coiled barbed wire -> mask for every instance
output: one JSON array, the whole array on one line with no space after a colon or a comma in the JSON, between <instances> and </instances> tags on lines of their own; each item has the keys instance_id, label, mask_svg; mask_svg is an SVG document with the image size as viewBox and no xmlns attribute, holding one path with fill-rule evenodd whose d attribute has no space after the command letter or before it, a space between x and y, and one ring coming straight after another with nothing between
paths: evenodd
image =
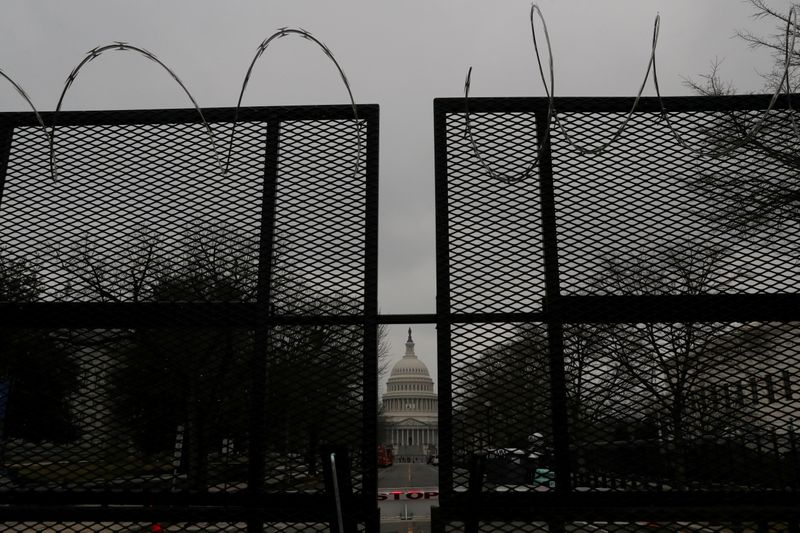
<instances>
[{"instance_id":1,"label":"coiled barbed wire","mask_svg":"<svg viewBox=\"0 0 800 533\"><path fill-rule=\"evenodd\" d=\"M234 116L226 159L225 172L229 167L236 128L243 98L255 65L271 43L276 40L291 35L298 35L315 43L334 64L347 91L353 111L357 140L357 152L354 166L353 177L358 176L362 151L361 126L358 117L357 108L348 79L342 68L328 47L309 32L301 28L291 28L283 27L262 41L258 47L255 55L246 73L241 89Z\"/></svg>"},{"instance_id":2,"label":"coiled barbed wire","mask_svg":"<svg viewBox=\"0 0 800 533\"><path fill-rule=\"evenodd\" d=\"M58 117L66 94L76 79L79 72L85 65L99 57L105 52L114 50L125 51L133 51L154 62L167 71L185 93L198 113L203 124L210 138L218 166L224 178L225 172L217 148L215 136L210 126L206 120L199 105L189 90L175 72L148 50L121 41L117 41L112 44L96 47L89 51L86 56L71 72L67 78L54 113L50 136L50 170L52 178L56 181L57 175L55 161L55 133Z\"/></svg>"},{"instance_id":3,"label":"coiled barbed wire","mask_svg":"<svg viewBox=\"0 0 800 533\"><path fill-rule=\"evenodd\" d=\"M620 137L627 127L637 107L652 72L655 91L661 110L661 116L678 144L683 148L699 156L717 158L724 156L752 141L764 125L778 98L786 84L787 103L796 140L800 140L800 136L792 114L789 83L791 64L789 51L794 49L797 32L796 12L793 6L790 10L786 29L784 73L767 107L743 137L723 148L706 150L691 147L682 137L672 123L660 92L656 67L656 52L660 27L660 14L655 17L651 51L644 77L635 98L632 106L611 138L597 148L589 148L574 141L559 117L555 104L555 82L553 53L545 18L540 8L535 3L531 5L530 16L531 33L540 77L548 100L547 126L544 139L537 149L535 157L518 178L502 177L488 165L475 140L472 131L469 107L469 93L471 82L472 66L469 67L464 88L465 110L465 134L479 163L490 177L499 178L509 184L518 182L530 176L541 155L542 150L550 134L551 124L555 125L564 137L568 145L581 155L601 155ZM542 62L536 33L534 17L537 13L542 23L548 54L549 86Z\"/></svg>"},{"instance_id":4,"label":"coiled barbed wire","mask_svg":"<svg viewBox=\"0 0 800 533\"><path fill-rule=\"evenodd\" d=\"M262 41L246 73L240 92L236 108L224 166L222 160L214 132L204 116L201 108L185 84L174 71L151 52L143 48L119 41L106 45L93 48L68 75L53 115L53 119L49 132L37 108L20 84L0 69L0 76L7 80L22 97L34 113L38 122L48 141L49 155L49 171L53 180L57 181L57 166L55 146L55 136L58 118L66 95L84 66L106 52L114 50L133 51L154 62L164 69L177 83L189 99L197 112L211 142L220 176L224 178L228 172L243 97L254 67L257 61L272 41L292 34L299 35L317 44L336 67L347 91L353 111L357 138L357 151L354 165L353 175L358 176L362 152L361 124L358 118L357 107L349 81L341 66L327 46L309 32L301 28L291 28L283 27Z\"/></svg>"},{"instance_id":5,"label":"coiled barbed wire","mask_svg":"<svg viewBox=\"0 0 800 533\"><path fill-rule=\"evenodd\" d=\"M795 125L791 105L789 84L791 64L789 50L794 50L797 31L797 22L794 5L789 10L785 41L786 53L782 77L774 91L767 107L746 134L726 147L717 149L704 150L691 147L674 127L661 95L657 76L655 50L658 36L660 18L657 17L654 29L653 46L651 56L651 63L653 67L653 79L654 85L661 110L661 115L677 142L681 147L699 156L717 158L730 154L735 150L753 141L766 122L768 115L772 110L783 89L784 82L786 82L787 105L790 112L792 127L796 140L800 140L800 136Z\"/></svg>"},{"instance_id":6,"label":"coiled barbed wire","mask_svg":"<svg viewBox=\"0 0 800 533\"><path fill-rule=\"evenodd\" d=\"M0 70L0 75L10 83L16 91L27 103L35 115L41 129L50 143L50 135L40 114L30 98L21 86L10 76L1 69Z\"/></svg>"}]
</instances>

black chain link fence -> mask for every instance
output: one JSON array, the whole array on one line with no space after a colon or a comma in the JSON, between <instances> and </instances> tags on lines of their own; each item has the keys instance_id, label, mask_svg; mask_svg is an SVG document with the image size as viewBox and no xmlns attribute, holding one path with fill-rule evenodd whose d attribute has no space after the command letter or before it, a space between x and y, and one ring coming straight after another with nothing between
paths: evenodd
<instances>
[{"instance_id":1,"label":"black chain link fence","mask_svg":"<svg viewBox=\"0 0 800 533\"><path fill-rule=\"evenodd\" d=\"M374 521L377 388L376 263L378 106L359 106L359 132L350 106L243 109L231 145L228 172L224 173L233 109L211 109L204 112L217 138L214 144L194 110L60 113L54 143L57 176L50 175L48 139L29 114L0 114L0 311L4 324L0 333L0 504L11 514L22 503L50 513L52 506L135 505L201 506L229 511L198 524L189 516L112 519L104 507L76 522L5 522L0 531L319 531L328 528L330 487L325 484L322 447L347 449L358 521Z\"/></svg>"},{"instance_id":2,"label":"black chain link fence","mask_svg":"<svg viewBox=\"0 0 800 533\"><path fill-rule=\"evenodd\" d=\"M464 99L438 99L435 104L438 231L438 306L442 506L436 526L445 531L729 531L798 529L800 476L800 244L799 137L787 99L781 99L753 138L747 134L761 119L770 97L741 97L664 99L672 131L657 99L642 99L622 133L599 155L582 154L578 148L597 148L613 138L634 102L630 99L556 99L558 114L548 125L548 99L470 99L470 126L475 148L469 140ZM733 516L730 503L761 506ZM520 177L534 163L528 178L509 183L496 176ZM717 158L697 153L727 148L730 152ZM559 515L547 514L553 508L570 509Z\"/></svg>"}]
</instances>

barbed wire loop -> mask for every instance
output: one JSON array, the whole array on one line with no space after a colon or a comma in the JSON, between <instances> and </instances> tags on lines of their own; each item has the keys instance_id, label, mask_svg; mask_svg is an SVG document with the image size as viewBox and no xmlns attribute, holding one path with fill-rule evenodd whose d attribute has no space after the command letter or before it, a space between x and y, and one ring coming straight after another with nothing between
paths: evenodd
<instances>
[{"instance_id":1,"label":"barbed wire loop","mask_svg":"<svg viewBox=\"0 0 800 533\"><path fill-rule=\"evenodd\" d=\"M9 75L0 68L0 76L10 83L16 91L26 102L33 112L38 123L47 140L48 144L51 142L50 134L38 110L25 90Z\"/></svg>"},{"instance_id":2,"label":"barbed wire loop","mask_svg":"<svg viewBox=\"0 0 800 533\"><path fill-rule=\"evenodd\" d=\"M83 67L103 54L108 51L133 51L154 62L167 72L180 87L189 99L197 112L210 139L218 167L223 178L226 174L218 150L215 136L200 107L194 97L177 74L154 54L146 49L120 41L115 41L111 44L96 47L90 50L80 63L71 71L66 80L54 113L49 139L49 160L51 177L55 181L57 177L57 171L55 147L55 135L58 116L60 112L66 95Z\"/></svg>"},{"instance_id":3,"label":"barbed wire loop","mask_svg":"<svg viewBox=\"0 0 800 533\"><path fill-rule=\"evenodd\" d=\"M791 53L794 49L797 35L797 19L794 5L789 11L785 39L783 74L773 94L767 107L743 136L725 146L706 150L690 146L673 124L661 93L657 72L656 52L658 45L661 21L660 13L655 16L649 57L644 76L631 107L611 137L598 147L593 148L576 142L559 116L556 104L554 56L545 17L537 4L533 3L530 10L530 27L539 74L548 102L548 109L546 135L550 134L551 126L555 126L571 148L581 156L600 156L623 135L633 117L652 73L654 88L661 112L660 116L669 129L677 144L689 152L702 157L721 158L752 142L763 127L784 87L795 141L800 142L800 136L791 105ZM545 141L538 147L535 160L517 177L502 176L488 164L474 137L469 102L472 69L471 65L468 70L464 86L465 112L465 135L469 140L472 149L481 166L489 177L513 184L527 178L532 174L540 158ZM548 66L546 70L543 65L535 21L537 15L541 22L548 51Z\"/></svg>"},{"instance_id":4,"label":"barbed wire loop","mask_svg":"<svg viewBox=\"0 0 800 533\"><path fill-rule=\"evenodd\" d=\"M259 45L246 73L242 85L236 107L227 150L225 166L225 172L229 169L235 135L243 99L254 68L258 60L265 52L271 43L278 39L293 35L297 35L316 44L333 63L336 68L348 94L353 113L357 143L357 151L353 169L353 177L359 175L362 155L362 125L358 117L357 107L349 81L343 69L327 45L318 39L305 29L282 27L266 38Z\"/></svg>"},{"instance_id":5,"label":"barbed wire loop","mask_svg":"<svg viewBox=\"0 0 800 533\"><path fill-rule=\"evenodd\" d=\"M721 148L705 150L691 147L677 130L670 119L668 111L665 105L661 94L658 80L654 50L652 55L653 73L653 82L661 110L661 115L677 143L683 148L694 154L702 157L719 158L726 156L755 140L758 134L765 124L768 116L772 111L780 95L783 91L784 82L786 82L786 92L788 108L795 140L800 142L800 134L795 124L790 99L790 92L789 80L792 67L788 50L794 50L797 33L797 23L795 9L793 5L789 12L785 40L786 58L784 62L782 78L777 84L766 109L762 113L755 121L752 127L741 137Z\"/></svg>"}]
</instances>

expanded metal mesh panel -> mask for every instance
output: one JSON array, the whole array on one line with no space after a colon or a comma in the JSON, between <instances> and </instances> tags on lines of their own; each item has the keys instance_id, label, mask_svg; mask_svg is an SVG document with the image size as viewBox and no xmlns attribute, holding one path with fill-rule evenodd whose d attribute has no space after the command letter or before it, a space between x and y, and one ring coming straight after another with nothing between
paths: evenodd
<instances>
[{"instance_id":1,"label":"expanded metal mesh panel","mask_svg":"<svg viewBox=\"0 0 800 533\"><path fill-rule=\"evenodd\" d=\"M714 323L658 324L572 325L565 329L568 398L571 404L570 426L576 486L596 490L696 490L700 491L795 490L800 486L800 435L796 428L800 390L800 326L796 323Z\"/></svg>"},{"instance_id":2,"label":"expanded metal mesh panel","mask_svg":"<svg viewBox=\"0 0 800 533\"><path fill-rule=\"evenodd\" d=\"M703 521L680 520L668 521L649 520L629 521L610 521L604 520L590 521L560 522L552 524L545 522L481 522L470 530L482 533L505 532L543 533L556 532L583 533L599 533L626 532L635 533L672 532L688 532L693 531L707 533L761 532L770 533L790 530L798 525L793 522L732 521L723 519ZM463 533L470 531L464 523L455 522L445 525L445 531L449 533Z\"/></svg>"},{"instance_id":3,"label":"expanded metal mesh panel","mask_svg":"<svg viewBox=\"0 0 800 533\"><path fill-rule=\"evenodd\" d=\"M360 164L359 173L354 175L354 168L358 155L358 144L353 121L293 121L282 124L276 220L275 311L284 314L338 314L349 315L363 313L364 261L365 202L366 193L365 166Z\"/></svg>"},{"instance_id":4,"label":"expanded metal mesh panel","mask_svg":"<svg viewBox=\"0 0 800 533\"><path fill-rule=\"evenodd\" d=\"M510 185L488 177L465 134L464 115L450 114L447 118L447 150L451 311L462 313L535 310L540 308L543 289L539 208L539 189L535 170L529 179ZM532 113L504 113L492 114L476 113L471 119L471 129L486 163L502 174L517 177L537 158L536 124Z\"/></svg>"},{"instance_id":5,"label":"expanded metal mesh panel","mask_svg":"<svg viewBox=\"0 0 800 533\"><path fill-rule=\"evenodd\" d=\"M7 522L0 525L0 532L22 532L61 533L92 533L97 532L140 533L197 532L211 533L244 532L249 530L245 522L232 523L212 522L178 522L160 521L135 523L129 522L100 522L96 523L80 522ZM263 529L264 533L276 533L281 532L296 533L326 532L330 530L330 525L326 523L265 523Z\"/></svg>"},{"instance_id":6,"label":"expanded metal mesh panel","mask_svg":"<svg viewBox=\"0 0 800 533\"><path fill-rule=\"evenodd\" d=\"M478 453L486 456L484 488L493 491L506 491L526 487L532 490L549 491L553 484L552 442L548 354L546 333L541 324L494 324L454 325L452 332L452 370L454 473L453 480L454 490L461 492L467 489L470 476L471 456Z\"/></svg>"},{"instance_id":7,"label":"expanded metal mesh panel","mask_svg":"<svg viewBox=\"0 0 800 533\"><path fill-rule=\"evenodd\" d=\"M249 429L247 414L253 351L252 332L241 330L144 329L140 330L5 330L3 334L6 374L10 380L5 401L2 491L25 491L124 490L147 491L206 490L213 492L240 490L245 486Z\"/></svg>"},{"instance_id":8,"label":"expanded metal mesh panel","mask_svg":"<svg viewBox=\"0 0 800 533\"><path fill-rule=\"evenodd\" d=\"M657 99L643 99L617 136L634 101L627 99L559 99L557 120L544 127L550 104L546 99L474 99L469 102L475 147L464 133L466 107L463 100L443 99L436 102L438 206L447 214L438 218L439 326L443 382L450 383L439 419L453 428L442 440L442 478L453 483L443 489L443 513L459 520L473 512L481 526L464 522L467 531L532 531L538 528L525 506L571 506L592 497L632 511L629 497L636 493L666 507L702 496L710 516L727 497L746 503L758 495L776 495L779 510L800 487L798 382L800 378L799 214L794 114L781 99L761 124L769 97L665 99L669 124ZM742 530L745 526L720 522L613 523L601 512L597 521L553 526L557 531L670 530ZM492 522L489 518L516 504L520 521Z\"/></svg>"},{"instance_id":9,"label":"expanded metal mesh panel","mask_svg":"<svg viewBox=\"0 0 800 533\"><path fill-rule=\"evenodd\" d=\"M358 473L362 465L363 417L363 376L360 365L363 354L363 328L359 326L329 326L325 327L279 327L272 331L270 361L268 365L267 410L269 434L266 441L268 453L266 479L267 489L271 491L317 491L323 489L322 468L319 459L319 448L321 444L346 446L350 451L353 473ZM352 479L353 490L361 491L362 485L360 475Z\"/></svg>"},{"instance_id":10,"label":"expanded metal mesh panel","mask_svg":"<svg viewBox=\"0 0 800 533\"><path fill-rule=\"evenodd\" d=\"M376 379L375 334L376 286L374 229L377 221L377 107L362 105L358 130L348 106L244 109L231 140L233 109L205 110L216 144L191 110L67 113L59 115L54 145L55 177L50 174L49 142L27 114L0 114L0 171L4 170L0 200L0 309L14 324L0 330L0 426L2 430L0 499L48 493L58 502L143 501L149 492L180 499L180 505L212 501L239 502L258 494L281 499L281 511L299 519L319 520L320 509L298 511L309 494L326 491L321 454L322 447L341 446L350 452L348 487L360 492L374 484L375 423L364 416L375 409L376 399L364 392ZM163 531L248 531L241 523L162 523ZM317 531L323 524L285 523L265 524L265 531Z\"/></svg>"},{"instance_id":11,"label":"expanded metal mesh panel","mask_svg":"<svg viewBox=\"0 0 800 533\"><path fill-rule=\"evenodd\" d=\"M555 127L551 136L562 294L667 294L795 292L800 275L797 261L786 261L798 252L797 201L793 196L799 161L793 147L796 140L787 111L773 112L755 141L735 150L731 141L743 138L743 131L757 123L763 110L724 111L697 111L670 114L671 120L689 147L681 147L658 113L636 113L620 137L601 155L580 155L569 141L594 148L609 140L626 118L624 112L580 112L560 114L559 121L572 136L568 139ZM732 153L719 157L696 155L695 150L707 151L732 148Z\"/></svg>"},{"instance_id":12,"label":"expanded metal mesh panel","mask_svg":"<svg viewBox=\"0 0 800 533\"><path fill-rule=\"evenodd\" d=\"M549 531L546 523L542 522L531 523L519 521L515 522L482 522L471 530L483 533L507 531L518 531L522 533L545 533ZM467 531L467 527L464 523L454 522L446 525L445 531L449 533L463 533Z\"/></svg>"},{"instance_id":13,"label":"expanded metal mesh panel","mask_svg":"<svg viewBox=\"0 0 800 533\"><path fill-rule=\"evenodd\" d=\"M111 532L116 533L153 533L186 532L210 533L245 532L249 530L246 522L177 522L173 521L139 522L53 522L7 522L0 524L0 532L79 533ZM270 522L263 524L263 533L302 533L325 532L330 531L330 524L324 523ZM360 526L359 531L364 529Z\"/></svg>"},{"instance_id":14,"label":"expanded metal mesh panel","mask_svg":"<svg viewBox=\"0 0 800 533\"><path fill-rule=\"evenodd\" d=\"M0 524L0 531L4 532L71 533L85 533L106 532L125 533L137 531L144 532L151 531L151 524L145 523L138 524L129 522L122 522L118 523L110 522L99 522L95 523L85 522L54 522L7 522Z\"/></svg>"},{"instance_id":15,"label":"expanded metal mesh panel","mask_svg":"<svg viewBox=\"0 0 800 533\"><path fill-rule=\"evenodd\" d=\"M232 152L230 172L223 178L207 133L200 124L148 124L63 126L58 129L55 143L56 179L50 177L48 144L41 131L34 127L14 128L0 215L3 232L0 243L5 258L25 259L35 263L41 293L39 299L74 301L138 301L158 298L145 290L155 276L195 277L204 269L240 282L239 294L226 296L225 301L253 299L261 194L265 152L266 126L263 122L240 124ZM231 124L214 124L217 139L224 138ZM182 294L184 301L206 301L209 297Z\"/></svg>"}]
</instances>

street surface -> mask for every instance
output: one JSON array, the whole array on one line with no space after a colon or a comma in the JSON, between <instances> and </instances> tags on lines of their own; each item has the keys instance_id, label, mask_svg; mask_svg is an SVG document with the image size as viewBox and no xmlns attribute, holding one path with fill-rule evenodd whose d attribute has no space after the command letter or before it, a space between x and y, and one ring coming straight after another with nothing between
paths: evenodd
<instances>
[{"instance_id":1,"label":"street surface","mask_svg":"<svg viewBox=\"0 0 800 533\"><path fill-rule=\"evenodd\" d=\"M381 517L381 533L430 533L430 507L438 504L438 468L430 465L418 463L402 463L380 470L378 476L378 501Z\"/></svg>"},{"instance_id":2,"label":"street surface","mask_svg":"<svg viewBox=\"0 0 800 533\"><path fill-rule=\"evenodd\" d=\"M378 471L378 488L397 487L438 487L438 468L427 464L417 463L402 463Z\"/></svg>"}]
</instances>

